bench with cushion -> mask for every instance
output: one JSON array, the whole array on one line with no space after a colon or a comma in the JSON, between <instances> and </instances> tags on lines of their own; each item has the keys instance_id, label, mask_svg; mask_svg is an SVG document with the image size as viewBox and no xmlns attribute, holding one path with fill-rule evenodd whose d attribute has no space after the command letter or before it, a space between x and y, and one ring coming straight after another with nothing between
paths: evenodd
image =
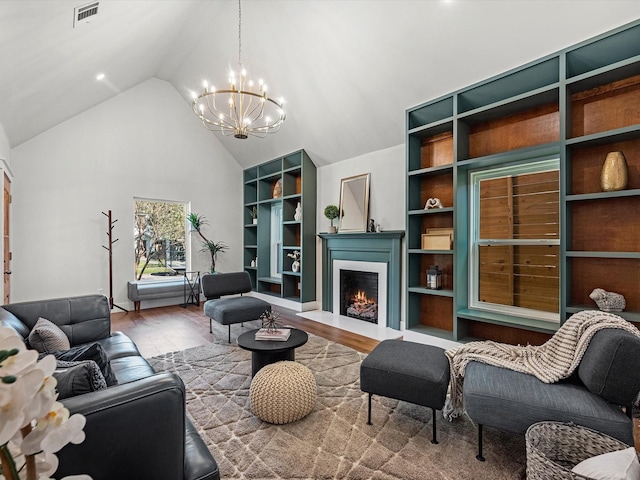
<instances>
[{"instance_id":1,"label":"bench with cushion","mask_svg":"<svg viewBox=\"0 0 640 480\"><path fill-rule=\"evenodd\" d=\"M199 305L200 282L196 279L190 285L184 276L180 276L170 280L148 281L150 280L134 281L128 281L128 298L134 302L134 307L135 311L140 311L140 304L142 300L149 300L171 298L180 299L181 303L185 301L193 292L196 297L196 301Z\"/></svg>"},{"instance_id":2,"label":"bench with cushion","mask_svg":"<svg viewBox=\"0 0 640 480\"><path fill-rule=\"evenodd\" d=\"M210 330L212 334L212 321L215 320L223 325L228 325L229 337L229 343L231 339L231 324L241 323L257 319L266 311L271 312L271 305L263 300L249 296L242 295L251 291L252 286L249 274L245 271L220 274L207 274L202 276L202 289L207 300L204 305L204 314L210 318Z\"/></svg>"},{"instance_id":3,"label":"bench with cushion","mask_svg":"<svg viewBox=\"0 0 640 480\"><path fill-rule=\"evenodd\" d=\"M381 341L361 364L360 377L361 390L368 393L368 424L371 425L371 396L375 394L432 408L432 443L437 444L436 429L436 410L441 410L444 405L447 393L449 381L449 362L441 347L394 339Z\"/></svg>"}]
</instances>

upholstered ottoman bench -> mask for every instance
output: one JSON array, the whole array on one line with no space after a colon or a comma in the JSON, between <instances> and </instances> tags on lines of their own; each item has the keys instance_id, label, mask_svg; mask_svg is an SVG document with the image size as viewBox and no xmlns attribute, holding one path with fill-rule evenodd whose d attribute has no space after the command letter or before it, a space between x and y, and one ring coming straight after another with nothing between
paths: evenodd
<instances>
[{"instance_id":1,"label":"upholstered ottoman bench","mask_svg":"<svg viewBox=\"0 0 640 480\"><path fill-rule=\"evenodd\" d=\"M251 408L255 415L268 423L277 424L285 424L302 419L312 411L315 405L317 397L317 387L314 375L307 367L299 363L291 361L282 361L267 365L258 371L251 383L250 392Z\"/></svg>"},{"instance_id":2,"label":"upholstered ottoman bench","mask_svg":"<svg viewBox=\"0 0 640 480\"><path fill-rule=\"evenodd\" d=\"M436 410L441 410L444 405L447 393L449 381L449 363L443 349L438 347L400 340L384 340L374 348L361 364L360 377L361 390L368 393L368 424L371 424L371 399L373 394L379 395L432 408L433 417L432 426L432 443L437 444L436 431Z\"/></svg>"}]
</instances>

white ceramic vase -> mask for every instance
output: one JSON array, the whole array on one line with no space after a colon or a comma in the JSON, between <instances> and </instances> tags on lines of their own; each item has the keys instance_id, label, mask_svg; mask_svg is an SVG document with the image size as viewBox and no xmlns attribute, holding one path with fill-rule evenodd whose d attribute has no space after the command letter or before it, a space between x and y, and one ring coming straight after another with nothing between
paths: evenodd
<instances>
[{"instance_id":1,"label":"white ceramic vase","mask_svg":"<svg viewBox=\"0 0 640 480\"><path fill-rule=\"evenodd\" d=\"M292 271L294 272L298 272L299 270L300 265L299 261L294 261L292 264Z\"/></svg>"},{"instance_id":2,"label":"white ceramic vase","mask_svg":"<svg viewBox=\"0 0 640 480\"><path fill-rule=\"evenodd\" d=\"M296 210L295 208L294 219L296 221L301 221L302 219L301 203L299 201L297 204Z\"/></svg>"}]
</instances>

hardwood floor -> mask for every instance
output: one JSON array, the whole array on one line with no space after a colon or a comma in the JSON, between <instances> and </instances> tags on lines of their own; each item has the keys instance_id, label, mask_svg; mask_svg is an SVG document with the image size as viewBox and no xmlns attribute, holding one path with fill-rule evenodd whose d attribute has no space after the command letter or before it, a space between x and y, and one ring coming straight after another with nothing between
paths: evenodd
<instances>
[{"instance_id":1,"label":"hardwood floor","mask_svg":"<svg viewBox=\"0 0 640 480\"><path fill-rule=\"evenodd\" d=\"M147 309L137 312L117 312L112 314L112 331L122 331L132 338L136 343L143 356L148 358L166 353L185 349L214 342L215 338L209 331L209 320L203 313L202 302L200 306L190 305L186 308L175 306ZM328 326L299 317L293 311L279 307L273 308L281 314L282 322L316 335L365 353L370 352L379 342L375 340ZM231 328L241 328L239 324Z\"/></svg>"}]
</instances>

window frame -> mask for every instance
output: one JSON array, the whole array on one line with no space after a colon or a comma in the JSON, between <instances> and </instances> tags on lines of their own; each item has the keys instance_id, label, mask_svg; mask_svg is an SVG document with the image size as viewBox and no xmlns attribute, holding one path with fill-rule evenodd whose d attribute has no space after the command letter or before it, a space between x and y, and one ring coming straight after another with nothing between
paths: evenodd
<instances>
[{"instance_id":1,"label":"window frame","mask_svg":"<svg viewBox=\"0 0 640 480\"><path fill-rule=\"evenodd\" d=\"M184 243L185 269L181 275L169 276L159 276L156 278L145 278L137 279L137 272L134 265L133 280L142 283L151 283L175 280L177 278L183 278L184 274L192 271L192 260L191 233L191 228L187 218L191 211L191 204L189 201L169 200L154 198L134 196L132 202L134 221L134 260L135 258L135 240L136 234L135 229L136 201L175 204L179 204L184 206L185 213L184 220L184 228L185 238Z\"/></svg>"},{"instance_id":2,"label":"window frame","mask_svg":"<svg viewBox=\"0 0 640 480\"><path fill-rule=\"evenodd\" d=\"M523 307L513 306L481 301L479 297L480 283L480 246L491 245L556 245L560 246L562 230L560 227L557 239L480 239L480 184L482 180L502 178L509 176L548 172L549 171L560 171L560 159L558 155L543 158L532 158L522 162L492 167L486 167L469 172L469 213L468 272L469 278L468 303L470 309L479 310L522 318L543 320L560 324L560 310L557 313ZM561 178L559 178L559 194L558 205L560 218L560 186ZM558 299L561 300L561 282L558 284Z\"/></svg>"}]
</instances>

